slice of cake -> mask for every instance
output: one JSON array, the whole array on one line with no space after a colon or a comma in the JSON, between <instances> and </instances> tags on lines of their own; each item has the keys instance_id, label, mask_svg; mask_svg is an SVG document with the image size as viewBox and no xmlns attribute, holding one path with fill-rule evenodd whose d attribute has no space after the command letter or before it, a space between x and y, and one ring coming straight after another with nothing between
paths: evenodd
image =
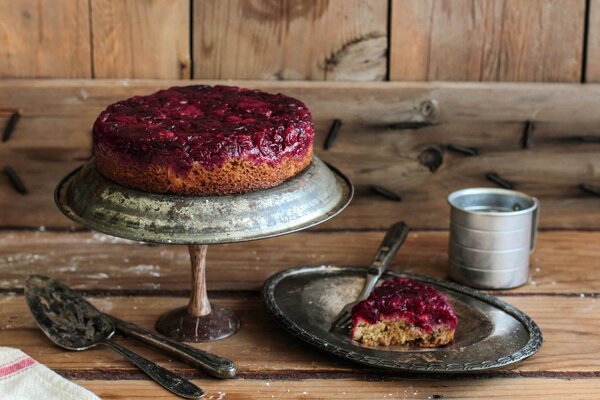
<instances>
[{"instance_id":1,"label":"slice of cake","mask_svg":"<svg viewBox=\"0 0 600 400\"><path fill-rule=\"evenodd\" d=\"M457 318L451 305L446 297L431 286L412 279L401 277L395 277L384 282L381 286L377 287L367 299L359 303L352 309L353 325L351 333L353 339L369 346L381 346L412 344L424 347L435 347L447 344L453 340L457 322Z\"/></svg>"},{"instance_id":2,"label":"slice of cake","mask_svg":"<svg viewBox=\"0 0 600 400\"><path fill-rule=\"evenodd\" d=\"M110 105L97 119L93 128L94 153L98 170L105 177L127 187L150 192L186 195L219 195L245 192L273 187L294 176L306 168L312 160L314 133L312 117L307 107L300 101L282 94L273 94L237 87L196 85L184 87L175 87L146 96L138 96Z\"/></svg>"}]
</instances>

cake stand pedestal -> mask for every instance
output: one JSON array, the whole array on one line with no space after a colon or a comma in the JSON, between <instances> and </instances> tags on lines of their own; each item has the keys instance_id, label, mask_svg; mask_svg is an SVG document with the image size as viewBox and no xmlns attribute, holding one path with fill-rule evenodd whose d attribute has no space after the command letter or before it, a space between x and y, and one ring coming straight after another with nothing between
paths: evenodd
<instances>
[{"instance_id":1,"label":"cake stand pedestal","mask_svg":"<svg viewBox=\"0 0 600 400\"><path fill-rule=\"evenodd\" d=\"M192 266L192 292L187 306L175 309L161 316L156 323L156 329L165 335L184 341L201 342L222 339L234 334L239 328L240 324L239 320L231 310L218 306L210 304L207 294L205 274L207 245L188 245Z\"/></svg>"},{"instance_id":2,"label":"cake stand pedestal","mask_svg":"<svg viewBox=\"0 0 600 400\"><path fill-rule=\"evenodd\" d=\"M124 187L101 176L97 170L94 158L59 181L55 194L55 201L60 210L72 220L94 230L122 238L152 243L188 245L192 269L192 291L188 306L173 310L161 316L156 325L157 330L170 337L185 341L210 341L227 337L239 330L239 320L231 310L210 304L207 295L207 288L205 276L207 245L255 240L278 236L302 230L324 222L341 212L352 200L353 188L349 180L337 170L314 157L310 166L303 172L274 188L235 195L198 197L148 193Z\"/></svg>"}]
</instances>

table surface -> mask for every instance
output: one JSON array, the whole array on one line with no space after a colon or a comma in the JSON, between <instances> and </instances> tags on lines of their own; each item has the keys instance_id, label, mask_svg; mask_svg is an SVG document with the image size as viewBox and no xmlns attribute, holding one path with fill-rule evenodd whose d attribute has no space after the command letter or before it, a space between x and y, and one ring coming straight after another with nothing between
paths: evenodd
<instances>
[{"instance_id":1,"label":"table surface","mask_svg":"<svg viewBox=\"0 0 600 400\"><path fill-rule=\"evenodd\" d=\"M136 343L128 343L136 351L191 379L206 390L208 399L290 398L401 398L420 399L443 398L541 398L548 395L563 395L572 398L596 398L600 390L600 316L598 252L599 232L542 232L539 237L539 248L531 257L531 278L528 284L518 289L495 293L501 298L526 312L538 323L546 341L538 354L510 368L468 376L431 376L400 374L356 365L320 352L292 337L271 321L260 301L259 289L265 278L280 269L304 264L333 263L340 265L365 265L384 232L320 232L316 231L250 243L210 246L208 254L208 284L211 302L232 308L241 318L242 328L236 335L221 341L193 345L235 360L239 369L239 379L222 381L215 379ZM103 349L80 352L66 352L52 345L38 329L26 307L20 286L28 273L41 273L58 277L64 282L85 293L94 304L118 317L150 328L161 313L186 303L189 283L188 254L184 246L150 246L89 232L59 232L5 231L0 234L0 346L19 347L37 360L94 392L104 399L161 399L174 398L113 352ZM404 247L394 261L392 268L438 277L445 277L447 232L419 231L410 234ZM287 249L284 255L272 251L283 247Z\"/></svg>"},{"instance_id":2,"label":"table surface","mask_svg":"<svg viewBox=\"0 0 600 400\"><path fill-rule=\"evenodd\" d=\"M595 399L600 398L600 200L579 188L580 183L598 184L600 142L593 141L600 123L600 85L565 85L445 83L232 82L239 85L283 92L304 100L314 113L317 154L346 173L357 187L355 199L343 214L315 229L269 240L209 247L207 274L210 301L234 309L241 319L241 331L226 340L194 345L236 361L240 379L220 381L133 342L127 344L147 357L191 379L206 390L208 399L310 398L387 399L481 398L514 399L554 398ZM327 264L361 266L368 265L388 225L403 218L413 229L391 268L438 278L446 277L448 230L447 194L462 187L493 186L484 177L491 170L516 184L518 189L539 198L542 206L538 247L531 257L531 280L521 288L493 293L531 316L540 325L545 343L538 354L510 368L467 376L432 376L400 374L357 365L320 352L288 334L270 320L260 300L260 288L267 277L280 270L297 266ZM19 111L21 118L9 141L0 143L0 164L12 166L30 191L26 196L15 191L4 174L0 174L0 346L17 347L64 376L95 392L104 399L165 399L174 398L111 350L95 349L78 353L59 350L39 331L25 305L22 288L28 274L47 274L81 291L101 309L151 329L161 313L186 303L190 285L189 254L184 246L149 246L83 230L60 214L51 197L57 181L90 156L91 142L90 128L97 114L113 101L182 83L178 81L107 81L15 80L0 82L0 127L4 127L13 112ZM335 146L324 152L322 145L334 118L343 120ZM534 147L522 148L523 122L535 118ZM443 150L446 142L479 148L477 158ZM401 203L377 196L369 188L377 183L402 195ZM422 115L420 104L431 99L435 113Z\"/></svg>"}]
</instances>

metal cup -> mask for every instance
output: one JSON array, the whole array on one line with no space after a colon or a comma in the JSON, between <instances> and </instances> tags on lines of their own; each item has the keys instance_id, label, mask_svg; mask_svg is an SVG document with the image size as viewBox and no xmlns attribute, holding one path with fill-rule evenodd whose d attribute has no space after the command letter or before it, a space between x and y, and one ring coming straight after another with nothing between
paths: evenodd
<instances>
[{"instance_id":1,"label":"metal cup","mask_svg":"<svg viewBox=\"0 0 600 400\"><path fill-rule=\"evenodd\" d=\"M487 289L506 289L521 286L527 282L529 273L529 255L535 249L537 228L539 217L539 203L537 199L520 192L503 189L489 188L470 188L457 191L449 195L448 200L451 207L449 256L449 274L452 279L470 286Z\"/></svg>"}]
</instances>

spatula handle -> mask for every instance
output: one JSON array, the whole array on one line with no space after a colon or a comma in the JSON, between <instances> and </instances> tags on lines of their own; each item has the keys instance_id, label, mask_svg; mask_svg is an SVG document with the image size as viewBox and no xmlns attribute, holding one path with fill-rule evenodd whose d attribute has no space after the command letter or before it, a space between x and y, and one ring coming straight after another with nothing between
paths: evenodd
<instances>
[{"instance_id":1,"label":"spatula handle","mask_svg":"<svg viewBox=\"0 0 600 400\"><path fill-rule=\"evenodd\" d=\"M236 366L231 360L193 347L186 344L177 342L156 332L151 331L129 322L123 321L115 317L111 317L119 333L143 342L175 357L187 364L209 373L213 376L223 379L228 378L235 378L236 374Z\"/></svg>"},{"instance_id":2,"label":"spatula handle","mask_svg":"<svg viewBox=\"0 0 600 400\"><path fill-rule=\"evenodd\" d=\"M117 343L108 340L99 343L110 348L119 353L129 360L154 380L162 386L173 393L181 397L191 399L201 398L204 394L203 390L182 377L172 372L167 370L155 363L146 359Z\"/></svg>"}]
</instances>

